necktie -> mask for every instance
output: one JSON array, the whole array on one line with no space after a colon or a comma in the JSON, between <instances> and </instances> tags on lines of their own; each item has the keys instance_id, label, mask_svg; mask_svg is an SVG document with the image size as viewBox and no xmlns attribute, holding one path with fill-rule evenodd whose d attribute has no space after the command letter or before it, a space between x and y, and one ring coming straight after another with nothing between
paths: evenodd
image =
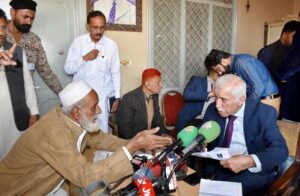
<instances>
[{"instance_id":1,"label":"necktie","mask_svg":"<svg viewBox=\"0 0 300 196\"><path fill-rule=\"evenodd\" d=\"M231 115L228 117L228 121L226 129L225 136L223 142L223 147L228 147L226 148L230 147L231 140L232 138L233 128L233 124L234 120L238 117Z\"/></svg>"},{"instance_id":2,"label":"necktie","mask_svg":"<svg viewBox=\"0 0 300 196\"><path fill-rule=\"evenodd\" d=\"M145 96L145 100L146 100L148 104L149 102L152 98L151 94L149 97Z\"/></svg>"},{"instance_id":3,"label":"necktie","mask_svg":"<svg viewBox=\"0 0 300 196\"><path fill-rule=\"evenodd\" d=\"M110 10L109 15L108 23L113 24L115 22L116 8L116 0L115 0L112 2L112 6Z\"/></svg>"}]
</instances>

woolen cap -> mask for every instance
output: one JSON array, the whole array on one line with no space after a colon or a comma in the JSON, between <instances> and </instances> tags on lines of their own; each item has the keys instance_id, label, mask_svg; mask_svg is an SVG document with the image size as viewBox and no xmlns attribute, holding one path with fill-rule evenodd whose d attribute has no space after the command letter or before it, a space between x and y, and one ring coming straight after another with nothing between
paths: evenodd
<instances>
[{"instance_id":1,"label":"woolen cap","mask_svg":"<svg viewBox=\"0 0 300 196\"><path fill-rule=\"evenodd\" d=\"M82 99L87 96L90 91L92 91L92 89L88 84L87 82L83 80L78 80L80 81L74 81L66 86L59 94L59 96L62 106L67 107L72 105L78 102Z\"/></svg>"},{"instance_id":2,"label":"woolen cap","mask_svg":"<svg viewBox=\"0 0 300 196\"><path fill-rule=\"evenodd\" d=\"M36 9L37 3L35 1L31 0L12 0L9 4L12 8L17 9L29 9L35 11L36 11Z\"/></svg>"}]
</instances>

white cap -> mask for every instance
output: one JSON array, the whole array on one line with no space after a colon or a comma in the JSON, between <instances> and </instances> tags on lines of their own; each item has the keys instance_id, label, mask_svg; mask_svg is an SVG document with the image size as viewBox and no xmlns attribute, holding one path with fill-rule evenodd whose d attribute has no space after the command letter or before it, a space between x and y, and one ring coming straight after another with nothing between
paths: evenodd
<instances>
[{"instance_id":1,"label":"white cap","mask_svg":"<svg viewBox=\"0 0 300 196\"><path fill-rule=\"evenodd\" d=\"M74 81L66 86L59 94L59 97L62 104L62 106L67 107L72 105L78 102L86 96L88 95L88 94L92 89L88 84L87 82L83 80L78 80L80 81Z\"/></svg>"}]
</instances>

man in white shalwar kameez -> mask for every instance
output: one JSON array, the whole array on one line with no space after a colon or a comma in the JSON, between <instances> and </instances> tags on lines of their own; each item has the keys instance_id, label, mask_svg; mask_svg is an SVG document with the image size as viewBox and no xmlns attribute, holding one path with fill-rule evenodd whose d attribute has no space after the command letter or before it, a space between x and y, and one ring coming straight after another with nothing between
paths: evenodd
<instances>
[{"instance_id":1,"label":"man in white shalwar kameez","mask_svg":"<svg viewBox=\"0 0 300 196\"><path fill-rule=\"evenodd\" d=\"M106 133L108 132L108 120L109 112L113 112L117 111L119 105L120 91L120 64L119 53L117 45L115 42L104 35L106 24L105 15L99 11L91 11L87 17L87 30L90 32L76 38L72 43L69 49L67 58L64 67L66 73L70 75L74 75L73 81L84 80L96 91L100 99L98 104L102 111L98 116L98 121L102 130ZM113 94L116 98L112 105L111 110L108 105L108 100Z\"/></svg>"},{"instance_id":2,"label":"man in white shalwar kameez","mask_svg":"<svg viewBox=\"0 0 300 196\"><path fill-rule=\"evenodd\" d=\"M30 73L27 65L26 56L19 47L15 44L13 45L7 42L6 41L6 28L7 20L4 11L0 9L0 103L1 101L0 108L0 160L8 153L10 149L21 134L24 129L17 125L18 117L15 116L20 114L15 112L13 106L18 109L22 102L26 102L27 108L30 114L28 114L29 117L27 126L31 125L38 120L38 109L36 95L34 87ZM16 99L12 99L11 94L12 90L11 88L15 86L21 86L25 91L25 100L22 100L17 97ZM15 74L17 67L22 70L18 73L23 73L23 79L11 81L7 77L8 69L10 73ZM17 52L22 54L23 58L19 59L13 55ZM20 100L22 101L16 101L13 105L12 100ZM19 95L16 91L14 95ZM10 87L9 81L11 85Z\"/></svg>"}]
</instances>

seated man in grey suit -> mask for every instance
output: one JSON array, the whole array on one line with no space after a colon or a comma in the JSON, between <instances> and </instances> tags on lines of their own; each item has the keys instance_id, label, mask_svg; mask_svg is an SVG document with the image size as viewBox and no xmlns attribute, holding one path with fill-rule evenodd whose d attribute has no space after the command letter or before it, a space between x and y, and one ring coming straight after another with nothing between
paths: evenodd
<instances>
[{"instance_id":1,"label":"seated man in grey suit","mask_svg":"<svg viewBox=\"0 0 300 196\"><path fill-rule=\"evenodd\" d=\"M166 134L166 129L163 124L163 120L160 113L158 95L162 87L161 74L159 71L153 68L149 68L144 71L142 75L142 85L134 90L129 92L123 96L117 115L117 123L119 131L119 137L126 139L130 139L134 137L141 130L149 128L160 127L158 134Z\"/></svg>"}]
</instances>

